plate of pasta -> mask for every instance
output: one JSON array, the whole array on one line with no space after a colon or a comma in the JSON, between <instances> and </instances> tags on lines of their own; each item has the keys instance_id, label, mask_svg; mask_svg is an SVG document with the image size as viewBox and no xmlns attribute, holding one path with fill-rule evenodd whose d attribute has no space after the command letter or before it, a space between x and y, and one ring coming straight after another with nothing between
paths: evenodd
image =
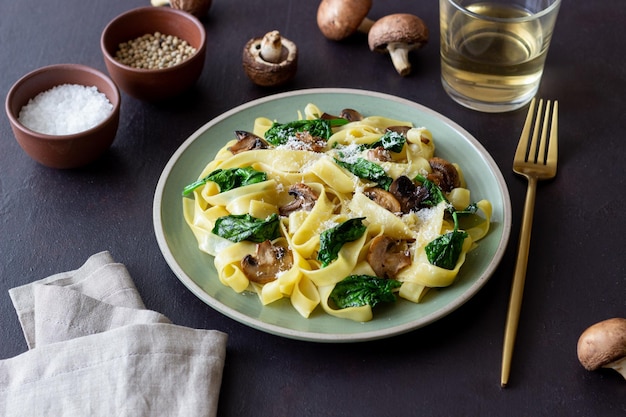
<instances>
[{"instance_id":1,"label":"plate of pasta","mask_svg":"<svg viewBox=\"0 0 626 417\"><path fill-rule=\"evenodd\" d=\"M511 208L507 186L494 160L474 137L446 117L414 102L386 94L354 89L310 89L272 95L241 105L208 122L189 137L171 157L157 184L153 208L154 228L161 252L175 275L194 295L222 314L261 331L294 339L322 342L356 342L390 337L425 326L456 310L478 292L491 277L505 252L511 229Z\"/></svg>"}]
</instances>

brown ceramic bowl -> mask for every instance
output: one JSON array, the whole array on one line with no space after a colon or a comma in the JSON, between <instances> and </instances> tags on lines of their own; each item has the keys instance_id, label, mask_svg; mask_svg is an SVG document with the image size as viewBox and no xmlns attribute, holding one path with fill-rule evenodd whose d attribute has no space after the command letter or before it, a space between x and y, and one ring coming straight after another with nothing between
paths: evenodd
<instances>
[{"instance_id":1,"label":"brown ceramic bowl","mask_svg":"<svg viewBox=\"0 0 626 417\"><path fill-rule=\"evenodd\" d=\"M204 27L199 20L189 13L168 7L147 6L134 9L120 15L111 21L105 28L101 36L100 44L106 66L110 76L124 92L138 99L149 101L160 101L178 95L192 86L199 77L203 69L206 52L206 33ZM171 67L162 69L139 69L120 63L114 58L121 42L127 42L147 34L153 34L158 31L163 34L175 36L186 41L198 51L194 55L181 63Z\"/></svg>"},{"instance_id":2,"label":"brown ceramic bowl","mask_svg":"<svg viewBox=\"0 0 626 417\"><path fill-rule=\"evenodd\" d=\"M110 146L115 138L119 122L120 104L120 94L118 88L110 78L101 72L87 66L76 64L59 64L41 68L27 74L17 81L10 90L6 98L5 107L13 132L19 144L28 155L38 162L46 166L54 168L74 168L86 165L100 157ZM94 86L107 97L113 108L110 115L96 126L78 133L63 135L55 135L40 133L25 127L19 120L19 114L23 106L40 93L63 84L74 84L86 86Z\"/></svg>"}]
</instances>

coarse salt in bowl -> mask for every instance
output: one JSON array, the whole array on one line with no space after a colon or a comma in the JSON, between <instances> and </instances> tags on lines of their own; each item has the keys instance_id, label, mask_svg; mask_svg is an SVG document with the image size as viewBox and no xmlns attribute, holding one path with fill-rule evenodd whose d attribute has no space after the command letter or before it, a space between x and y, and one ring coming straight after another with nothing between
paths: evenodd
<instances>
[{"instance_id":1,"label":"coarse salt in bowl","mask_svg":"<svg viewBox=\"0 0 626 417\"><path fill-rule=\"evenodd\" d=\"M25 75L13 85L6 98L5 107L12 129L18 143L28 155L41 164L54 168L75 168L89 164L102 155L114 141L119 122L120 103L121 99L118 88L110 78L98 70L79 64L59 64L41 68Z\"/></svg>"},{"instance_id":2,"label":"coarse salt in bowl","mask_svg":"<svg viewBox=\"0 0 626 417\"><path fill-rule=\"evenodd\" d=\"M107 118L113 109L113 105L109 101L107 97L94 86L86 86L75 84L61 84L43 92L31 99L20 111L18 119L25 127L40 133L55 135L67 135L82 132L96 126Z\"/></svg>"}]
</instances>

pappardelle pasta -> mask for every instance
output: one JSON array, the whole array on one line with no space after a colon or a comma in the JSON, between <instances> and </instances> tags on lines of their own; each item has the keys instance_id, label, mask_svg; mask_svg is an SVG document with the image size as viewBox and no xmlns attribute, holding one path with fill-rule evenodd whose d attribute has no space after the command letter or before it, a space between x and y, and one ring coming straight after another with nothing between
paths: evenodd
<instances>
[{"instance_id":1,"label":"pappardelle pasta","mask_svg":"<svg viewBox=\"0 0 626 417\"><path fill-rule=\"evenodd\" d=\"M363 322L373 319L373 307L382 302L393 302L399 297L418 304L429 288L446 287L453 283L469 251L488 233L492 209L489 200L472 201L459 164L435 156L435 141L427 127L414 127L411 122L375 115L364 116L352 109L345 109L337 116L323 112L315 104L308 104L291 122L281 123L260 116L255 120L252 131L237 131L232 139L221 148L195 181L183 189L183 210L186 221L197 239L199 250L213 256L220 282L238 292L255 291L264 306L286 297L301 316L308 318L318 308L333 316Z\"/></svg>"}]
</instances>

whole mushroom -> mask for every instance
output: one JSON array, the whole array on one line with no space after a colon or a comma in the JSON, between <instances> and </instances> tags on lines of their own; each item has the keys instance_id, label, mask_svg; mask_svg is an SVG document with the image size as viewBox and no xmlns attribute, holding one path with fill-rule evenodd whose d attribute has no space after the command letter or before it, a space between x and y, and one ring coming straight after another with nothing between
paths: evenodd
<instances>
[{"instance_id":1,"label":"whole mushroom","mask_svg":"<svg viewBox=\"0 0 626 417\"><path fill-rule=\"evenodd\" d=\"M243 52L243 67L248 77L256 84L262 86L274 86L282 84L292 79L296 75L298 53L296 44L280 35L278 31L274 30L265 34L262 38L254 38L248 41L245 46Z\"/></svg>"},{"instance_id":2,"label":"whole mushroom","mask_svg":"<svg viewBox=\"0 0 626 417\"><path fill-rule=\"evenodd\" d=\"M592 371L602 368L611 368L617 371L626 379L626 318L612 318L597 323L586 329L581 335L578 341L577 348L578 359L585 369Z\"/></svg>"},{"instance_id":3,"label":"whole mushroom","mask_svg":"<svg viewBox=\"0 0 626 417\"><path fill-rule=\"evenodd\" d=\"M325 37L329 39L338 41L346 38L356 32L368 33L374 21L366 17L372 7L372 0L322 0L318 7L317 16L317 23L320 30Z\"/></svg>"},{"instance_id":4,"label":"whole mushroom","mask_svg":"<svg viewBox=\"0 0 626 417\"><path fill-rule=\"evenodd\" d=\"M212 0L151 0L151 5L157 7L170 5L173 8L185 11L192 14L197 17L200 18L207 14L212 4Z\"/></svg>"},{"instance_id":5,"label":"whole mushroom","mask_svg":"<svg viewBox=\"0 0 626 417\"><path fill-rule=\"evenodd\" d=\"M410 51L419 49L427 43L429 38L429 31L423 20L417 16L411 14L401 13L386 16L375 22L368 33L368 43L371 51L383 53L389 53L394 66L399 74L403 76L410 74L412 68L408 56Z\"/></svg>"}]
</instances>

